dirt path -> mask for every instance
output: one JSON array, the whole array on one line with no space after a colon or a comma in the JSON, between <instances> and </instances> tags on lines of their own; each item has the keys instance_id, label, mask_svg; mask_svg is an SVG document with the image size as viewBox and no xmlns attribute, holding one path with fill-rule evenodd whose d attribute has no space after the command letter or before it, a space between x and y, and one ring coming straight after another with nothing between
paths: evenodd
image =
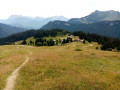
<instances>
[{"instance_id":1,"label":"dirt path","mask_svg":"<svg viewBox=\"0 0 120 90\"><path fill-rule=\"evenodd\" d=\"M29 55L26 56L26 59L24 63L19 67L12 72L12 73L7 79L6 85L4 89L2 90L13 90L14 88L15 83L16 79L19 74L19 70L29 61L29 56L33 53L29 51L28 50L29 54Z\"/></svg>"}]
</instances>

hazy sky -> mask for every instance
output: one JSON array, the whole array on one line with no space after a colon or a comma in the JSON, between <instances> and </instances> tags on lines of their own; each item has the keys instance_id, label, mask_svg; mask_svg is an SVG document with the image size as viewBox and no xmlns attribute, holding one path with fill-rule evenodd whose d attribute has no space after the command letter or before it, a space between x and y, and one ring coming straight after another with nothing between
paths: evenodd
<instances>
[{"instance_id":1,"label":"hazy sky","mask_svg":"<svg viewBox=\"0 0 120 90\"><path fill-rule=\"evenodd\" d=\"M120 0L0 0L0 18L7 18L11 15L17 14L17 15L34 16L32 17L39 16L45 17L56 16L60 16L60 15L71 18L74 17L82 17L87 15L96 10L104 11L109 10L113 10L120 11Z\"/></svg>"}]
</instances>

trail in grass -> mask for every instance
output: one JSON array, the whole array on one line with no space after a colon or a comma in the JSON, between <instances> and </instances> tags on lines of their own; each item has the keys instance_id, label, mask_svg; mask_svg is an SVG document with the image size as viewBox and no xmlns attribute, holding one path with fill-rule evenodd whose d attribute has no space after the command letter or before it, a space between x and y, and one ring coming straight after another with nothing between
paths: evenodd
<instances>
[{"instance_id":1,"label":"trail in grass","mask_svg":"<svg viewBox=\"0 0 120 90\"><path fill-rule=\"evenodd\" d=\"M16 79L19 74L19 70L29 61L29 56L33 53L27 50L29 53L30 54L26 56L26 59L24 63L12 72L12 74L7 78L6 87L2 90L13 90L14 88L15 83Z\"/></svg>"}]
</instances>

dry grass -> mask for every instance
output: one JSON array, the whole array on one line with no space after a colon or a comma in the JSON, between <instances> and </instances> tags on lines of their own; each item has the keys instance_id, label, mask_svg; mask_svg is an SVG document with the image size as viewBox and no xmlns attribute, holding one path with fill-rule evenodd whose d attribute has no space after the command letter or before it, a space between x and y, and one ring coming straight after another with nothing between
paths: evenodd
<instances>
[{"instance_id":1,"label":"dry grass","mask_svg":"<svg viewBox=\"0 0 120 90\"><path fill-rule=\"evenodd\" d=\"M7 78L11 73L11 72L23 63L25 59L25 56L27 53L24 47L16 46L0 46L0 90L5 87L6 82Z\"/></svg>"},{"instance_id":2,"label":"dry grass","mask_svg":"<svg viewBox=\"0 0 120 90\"><path fill-rule=\"evenodd\" d=\"M85 45L90 45L88 44L83 44L78 42L75 42L62 46L44 47L30 48L33 53L30 59L29 63L20 70L20 74L17 80L16 86L16 90L79 90L106 90L118 90L120 87L120 57L119 52L113 52L97 50L95 49L97 45L96 43L93 43L93 47L89 46L90 47L82 47ZM74 50L78 48L83 50L81 51L76 51Z\"/></svg>"}]
</instances>

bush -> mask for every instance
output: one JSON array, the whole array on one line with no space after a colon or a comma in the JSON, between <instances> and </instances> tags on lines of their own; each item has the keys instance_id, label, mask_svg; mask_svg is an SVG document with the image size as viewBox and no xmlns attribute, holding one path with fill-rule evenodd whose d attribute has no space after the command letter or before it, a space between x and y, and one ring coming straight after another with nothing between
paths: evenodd
<instances>
[{"instance_id":1,"label":"bush","mask_svg":"<svg viewBox=\"0 0 120 90\"><path fill-rule=\"evenodd\" d=\"M36 45L38 46L42 46L42 42L37 42Z\"/></svg>"},{"instance_id":2,"label":"bush","mask_svg":"<svg viewBox=\"0 0 120 90\"><path fill-rule=\"evenodd\" d=\"M48 46L47 42L43 42L43 46Z\"/></svg>"},{"instance_id":3,"label":"bush","mask_svg":"<svg viewBox=\"0 0 120 90\"><path fill-rule=\"evenodd\" d=\"M87 42L84 40L83 43L84 44Z\"/></svg>"},{"instance_id":4,"label":"bush","mask_svg":"<svg viewBox=\"0 0 120 90\"><path fill-rule=\"evenodd\" d=\"M107 48L103 45L102 47L101 45L101 50L107 50Z\"/></svg>"},{"instance_id":5,"label":"bush","mask_svg":"<svg viewBox=\"0 0 120 90\"><path fill-rule=\"evenodd\" d=\"M106 50L111 51L112 51L112 48L110 48Z\"/></svg>"},{"instance_id":6,"label":"bush","mask_svg":"<svg viewBox=\"0 0 120 90\"><path fill-rule=\"evenodd\" d=\"M99 47L96 47L96 51L98 48Z\"/></svg>"},{"instance_id":7,"label":"bush","mask_svg":"<svg viewBox=\"0 0 120 90\"><path fill-rule=\"evenodd\" d=\"M27 44L26 40L22 40L24 41L20 44L24 45Z\"/></svg>"},{"instance_id":8,"label":"bush","mask_svg":"<svg viewBox=\"0 0 120 90\"><path fill-rule=\"evenodd\" d=\"M82 49L75 49L75 51L82 51Z\"/></svg>"}]
</instances>

